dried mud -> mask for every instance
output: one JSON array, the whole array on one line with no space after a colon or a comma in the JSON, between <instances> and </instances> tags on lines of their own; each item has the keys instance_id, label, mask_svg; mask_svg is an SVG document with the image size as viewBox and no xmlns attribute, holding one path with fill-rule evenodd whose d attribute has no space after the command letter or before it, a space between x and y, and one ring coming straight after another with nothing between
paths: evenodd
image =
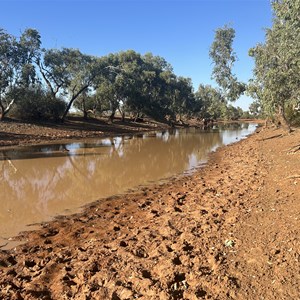
<instances>
[{"instance_id":1,"label":"dried mud","mask_svg":"<svg viewBox=\"0 0 300 300\"><path fill-rule=\"evenodd\" d=\"M170 179L167 183L143 188L135 192L102 200L89 206L80 214L62 217L42 225L40 230L22 234L27 243L8 251L0 251L0 299L206 299L300 299L300 245L299 241L300 195L300 151L293 152L288 150L300 143L300 129L296 130L291 134L270 138L283 132L272 129L261 129L246 140L221 148L211 155L207 165L190 176Z\"/></svg>"}]
</instances>

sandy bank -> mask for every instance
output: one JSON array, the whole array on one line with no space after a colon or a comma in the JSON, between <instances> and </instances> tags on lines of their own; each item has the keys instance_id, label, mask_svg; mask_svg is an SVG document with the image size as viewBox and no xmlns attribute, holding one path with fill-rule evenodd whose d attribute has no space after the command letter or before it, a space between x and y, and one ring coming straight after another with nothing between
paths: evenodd
<instances>
[{"instance_id":1,"label":"sandy bank","mask_svg":"<svg viewBox=\"0 0 300 300\"><path fill-rule=\"evenodd\" d=\"M215 299L298 299L300 294L299 282L300 256L299 232L300 204L300 151L290 152L291 147L300 144L300 131L274 138L269 138L282 133L277 130L263 130L240 142L220 149L211 155L208 165L191 176L172 180L165 184L146 188L134 193L101 201L87 208L82 214L65 217L43 225L40 230L24 234L27 244L10 251L0 251L0 299Z\"/></svg>"}]
</instances>

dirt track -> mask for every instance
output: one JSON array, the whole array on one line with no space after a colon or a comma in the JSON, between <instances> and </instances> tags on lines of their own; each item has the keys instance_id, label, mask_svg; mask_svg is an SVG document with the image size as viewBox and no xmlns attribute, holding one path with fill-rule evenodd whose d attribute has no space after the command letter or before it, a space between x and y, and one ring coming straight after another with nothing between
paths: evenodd
<instances>
[{"instance_id":1,"label":"dirt track","mask_svg":"<svg viewBox=\"0 0 300 300\"><path fill-rule=\"evenodd\" d=\"M264 129L239 143L224 147L211 155L208 165L191 176L172 180L166 184L145 188L139 192L105 200L90 206L83 214L64 217L42 226L41 230L24 234L27 244L10 251L0 251L0 299L189 299L300 299L300 245L299 241L300 195L300 151L289 152L290 147L300 144L300 130L275 138L269 138L282 133L278 130Z\"/></svg>"}]
</instances>

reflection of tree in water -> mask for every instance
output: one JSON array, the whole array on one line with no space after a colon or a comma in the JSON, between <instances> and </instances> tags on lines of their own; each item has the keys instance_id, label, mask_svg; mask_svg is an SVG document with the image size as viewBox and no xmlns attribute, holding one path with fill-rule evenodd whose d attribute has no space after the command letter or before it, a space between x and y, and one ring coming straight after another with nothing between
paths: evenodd
<instances>
[{"instance_id":1,"label":"reflection of tree in water","mask_svg":"<svg viewBox=\"0 0 300 300\"><path fill-rule=\"evenodd\" d=\"M71 185L72 182L64 181L65 173L70 169L70 165L67 160L63 164L60 160L49 158L46 163L40 162L36 163L36 160L17 160L13 162L15 169L13 173L9 167L8 161L3 161L1 162L4 167L4 172L2 172L1 181L1 190L4 191L4 197L10 198L8 202L10 206L15 202L25 208L32 197L39 199L40 202L47 201L54 197L51 195L53 189L57 189L66 188Z\"/></svg>"},{"instance_id":2,"label":"reflection of tree in water","mask_svg":"<svg viewBox=\"0 0 300 300\"><path fill-rule=\"evenodd\" d=\"M0 236L10 234L15 235L21 230L25 230L25 225L45 220L55 213L53 210L49 212L48 205L49 201L53 200L57 196L61 199L58 191L63 184L65 189L73 183L65 181L64 173L70 167L66 164L61 164L61 162L47 162L47 167L41 163L35 164L34 160L17 160L12 162L15 169L12 169L9 164L9 161L5 160L0 162L3 166L0 179L1 198L0 217L1 223Z\"/></svg>"},{"instance_id":3,"label":"reflection of tree in water","mask_svg":"<svg viewBox=\"0 0 300 300\"><path fill-rule=\"evenodd\" d=\"M68 156L56 158L50 158L39 160L19 160L13 161L19 171L14 175L6 168L7 172L1 173L6 175L1 184L9 197L22 200L34 196L42 203L53 201L57 202L64 197L73 197L75 190L85 190L90 186L93 197L110 195L116 188L118 193L122 187L129 188L133 185L140 184L176 173L181 172L188 166L189 156L194 153L199 159L206 154L213 145L222 141L219 133L199 135L179 135L174 131L162 133L158 138L135 138L130 139L127 137L107 139L106 143L107 147L93 148L90 144L82 145L81 156Z\"/></svg>"},{"instance_id":4,"label":"reflection of tree in water","mask_svg":"<svg viewBox=\"0 0 300 300\"><path fill-rule=\"evenodd\" d=\"M111 190L121 188L121 186L129 187L175 174L183 171L188 167L190 154L193 154L200 160L214 145L222 142L220 134L214 132L213 134L197 135L181 135L163 134L157 138L134 139L125 141L124 139L117 145L113 145L113 151L111 151L110 159L104 159L101 157L95 157L96 163L101 169L96 175L95 182L97 186L104 185L106 189L111 188ZM77 160L76 156L74 159Z\"/></svg>"},{"instance_id":5,"label":"reflection of tree in water","mask_svg":"<svg viewBox=\"0 0 300 300\"><path fill-rule=\"evenodd\" d=\"M248 129L250 124L248 123L242 123L242 129Z\"/></svg>"},{"instance_id":6,"label":"reflection of tree in water","mask_svg":"<svg viewBox=\"0 0 300 300\"><path fill-rule=\"evenodd\" d=\"M212 126L212 129L215 130L238 130L243 128L243 123L230 123L226 124L216 124Z\"/></svg>"},{"instance_id":7,"label":"reflection of tree in water","mask_svg":"<svg viewBox=\"0 0 300 300\"><path fill-rule=\"evenodd\" d=\"M121 137L104 139L96 144L88 143L80 143L70 156L62 155L58 157L16 160L12 161L14 167L10 166L8 161L4 160L0 162L2 166L0 187L2 192L0 215L3 220L10 221L5 213L8 209L14 211L18 216L18 221L29 223L30 218L43 220L47 217L68 208L72 209L80 206L87 202L122 192L135 186L183 172L189 165L191 156L195 157L198 161L202 160L213 147L222 144L222 134L217 131L208 131L199 133L197 129L190 129L186 132L176 130L163 132L159 134L151 134L147 137Z\"/></svg>"}]
</instances>

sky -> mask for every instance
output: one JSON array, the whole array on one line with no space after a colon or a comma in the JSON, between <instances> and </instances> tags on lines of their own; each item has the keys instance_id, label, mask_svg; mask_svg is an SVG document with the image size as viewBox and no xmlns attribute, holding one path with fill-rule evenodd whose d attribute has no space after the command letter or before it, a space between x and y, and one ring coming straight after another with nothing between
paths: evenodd
<instances>
[{"instance_id":1,"label":"sky","mask_svg":"<svg viewBox=\"0 0 300 300\"><path fill-rule=\"evenodd\" d=\"M272 16L270 0L106 0L0 0L0 28L5 29L8 33L18 36L27 28L34 28L40 32L42 39L42 48L60 48L64 47L75 48L86 54L101 56L120 51L132 49L142 54L149 52L163 57L173 66L174 72L177 76L191 77L195 91L200 84L209 84L216 85L211 76L213 66L209 56L209 50L214 38L215 30L227 24L235 29L236 35L233 46L238 58L233 70L239 80L246 82L252 77L253 59L248 56L248 50L260 42L264 42L264 29L271 26ZM234 105L247 109L252 100L246 96L242 96Z\"/></svg>"}]
</instances>

